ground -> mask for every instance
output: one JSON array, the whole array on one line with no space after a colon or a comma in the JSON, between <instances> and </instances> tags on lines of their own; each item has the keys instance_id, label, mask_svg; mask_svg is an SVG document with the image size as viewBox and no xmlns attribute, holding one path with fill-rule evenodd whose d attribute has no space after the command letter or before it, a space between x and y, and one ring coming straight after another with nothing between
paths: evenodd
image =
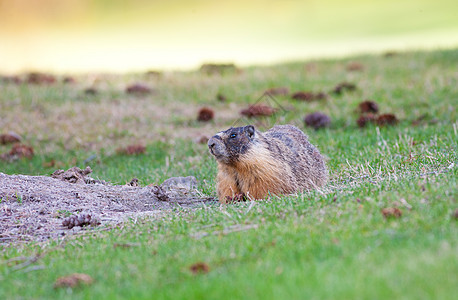
<instances>
[{"instance_id":1,"label":"ground","mask_svg":"<svg viewBox=\"0 0 458 300\"><path fill-rule=\"evenodd\" d=\"M171 178L164 185L141 187L129 185L119 186L97 182L92 183L88 180L76 183L72 182L74 178L64 178L58 179L45 176L7 175L0 173L0 197L2 201L2 213L0 225L0 245L10 245L22 242L36 241L41 242L62 237L79 232L83 229L94 229L98 226L105 230L131 219L148 216L157 217L174 207L192 208L207 203L216 203L215 198L200 196L195 188L183 187L177 184L167 185ZM62 222L73 215L90 215L96 223L77 226L70 228ZM163 197L154 191L162 190ZM81 179L86 179L91 177L81 176Z\"/></svg>"},{"instance_id":2,"label":"ground","mask_svg":"<svg viewBox=\"0 0 458 300\"><path fill-rule=\"evenodd\" d=\"M457 49L423 52L397 52L220 71L209 74L197 70L188 72L150 72L118 75L96 74L74 75L71 81L66 74L54 75L54 82L47 76L20 74L0 80L0 135L11 133L10 138L0 137L0 179L13 187L0 200L0 222L8 222L8 233L0 246L0 299L60 299L64 298L131 299L206 299L244 299L455 299L458 279L458 208L457 203L458 127L455 102L458 97ZM33 180L27 176L70 189L67 198L46 207L48 222L55 229L71 233L75 229L61 229L66 219L90 224L88 216L94 210L80 211L79 204L109 207L111 219L132 214L113 211L119 207L130 211L139 210L165 196L156 188L169 178L195 176L197 198L216 198L215 179L217 166L206 145L208 137L231 126L252 124L263 130L278 124L292 124L302 129L325 157L330 179L325 188L292 195L271 196L261 201L251 201L222 205L210 201L188 208L176 205L151 216L131 217L121 223L109 223L106 215L95 216L103 223L94 227L86 226L76 234L39 241L26 230L40 230L27 215L38 215L43 203L52 203L52 196L33 198L30 192L20 190L17 180ZM67 170L75 166L85 170L88 165L93 171L86 192L73 193L76 184L49 178L58 169ZM145 202L125 201L119 196L93 201L101 195L109 196L104 181L125 192L140 192L149 197ZM248 118L239 113L255 103L276 107L274 115ZM12 243L9 238L19 233L25 241ZM199 111L207 107L205 120L198 121ZM5 143L17 137L20 144Z\"/></svg>"}]
</instances>

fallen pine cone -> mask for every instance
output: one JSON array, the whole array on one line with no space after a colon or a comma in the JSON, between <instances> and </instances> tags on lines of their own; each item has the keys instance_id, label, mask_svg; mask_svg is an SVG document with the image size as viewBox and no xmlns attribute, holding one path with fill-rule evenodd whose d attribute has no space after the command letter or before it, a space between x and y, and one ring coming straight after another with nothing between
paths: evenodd
<instances>
[{"instance_id":1,"label":"fallen pine cone","mask_svg":"<svg viewBox=\"0 0 458 300\"><path fill-rule=\"evenodd\" d=\"M121 154L130 155L135 155L144 154L146 151L146 147L140 144L132 144L134 145L130 145L124 148L119 148L117 149L117 153Z\"/></svg>"},{"instance_id":2,"label":"fallen pine cone","mask_svg":"<svg viewBox=\"0 0 458 300\"><path fill-rule=\"evenodd\" d=\"M206 122L212 120L214 117L214 111L211 109L207 107L204 107L199 110L197 120L202 122Z\"/></svg>"},{"instance_id":3,"label":"fallen pine cone","mask_svg":"<svg viewBox=\"0 0 458 300\"><path fill-rule=\"evenodd\" d=\"M51 84L55 82L56 82L56 78L53 75L36 72L32 72L32 73L27 74L27 82L31 84Z\"/></svg>"},{"instance_id":4,"label":"fallen pine cone","mask_svg":"<svg viewBox=\"0 0 458 300\"><path fill-rule=\"evenodd\" d=\"M73 288L78 286L82 284L84 284L88 285L93 283L93 281L92 277L86 274L78 273L73 273L75 274L67 275L69 276L60 277L55 281L54 288L65 288L65 287L69 288Z\"/></svg>"},{"instance_id":5,"label":"fallen pine cone","mask_svg":"<svg viewBox=\"0 0 458 300\"><path fill-rule=\"evenodd\" d=\"M374 114L370 113L363 115L359 117L357 121L356 121L359 127L362 128L366 126L366 125L371 123L375 123L376 119L376 117Z\"/></svg>"},{"instance_id":6,"label":"fallen pine cone","mask_svg":"<svg viewBox=\"0 0 458 300\"><path fill-rule=\"evenodd\" d=\"M392 207L388 207L390 208L383 208L381 211L382 215L386 218L392 218L392 217L396 218L400 218L402 215L402 211L398 208Z\"/></svg>"},{"instance_id":7,"label":"fallen pine cone","mask_svg":"<svg viewBox=\"0 0 458 300\"><path fill-rule=\"evenodd\" d=\"M34 151L32 147L17 143L13 145L12 149L7 153L0 155L0 159L2 159L8 161L12 161L17 160L21 158L32 158L34 154Z\"/></svg>"},{"instance_id":8,"label":"fallen pine cone","mask_svg":"<svg viewBox=\"0 0 458 300\"><path fill-rule=\"evenodd\" d=\"M321 92L316 93L310 92L306 92L301 91L294 93L291 97L292 99L297 100L301 100L309 102L311 101L318 100L322 100L326 99L327 95L325 93Z\"/></svg>"},{"instance_id":9,"label":"fallen pine cone","mask_svg":"<svg viewBox=\"0 0 458 300\"><path fill-rule=\"evenodd\" d=\"M346 66L346 70L349 71L362 71L364 68L363 64L362 64L358 62L351 62Z\"/></svg>"},{"instance_id":10,"label":"fallen pine cone","mask_svg":"<svg viewBox=\"0 0 458 300\"><path fill-rule=\"evenodd\" d=\"M210 269L208 265L209 264L207 264L203 262L197 262L189 267L190 271L194 274L203 273L208 273Z\"/></svg>"},{"instance_id":11,"label":"fallen pine cone","mask_svg":"<svg viewBox=\"0 0 458 300\"><path fill-rule=\"evenodd\" d=\"M366 100L362 102L358 106L361 113L376 113L379 111L377 103L371 100Z\"/></svg>"},{"instance_id":12,"label":"fallen pine cone","mask_svg":"<svg viewBox=\"0 0 458 300\"><path fill-rule=\"evenodd\" d=\"M270 116L274 114L274 113L278 110L274 108L267 105L261 104L256 104L248 107L249 108L244 109L240 112L241 114L250 118L252 117L265 116Z\"/></svg>"},{"instance_id":13,"label":"fallen pine cone","mask_svg":"<svg viewBox=\"0 0 458 300\"><path fill-rule=\"evenodd\" d=\"M126 89L126 93L130 94L134 94L141 95L148 94L152 92L152 89L144 84L138 83L137 83L129 85Z\"/></svg>"},{"instance_id":14,"label":"fallen pine cone","mask_svg":"<svg viewBox=\"0 0 458 300\"><path fill-rule=\"evenodd\" d=\"M218 93L217 96L217 100L220 102L225 102L227 99L227 97L220 93Z\"/></svg>"},{"instance_id":15,"label":"fallen pine cone","mask_svg":"<svg viewBox=\"0 0 458 300\"><path fill-rule=\"evenodd\" d=\"M395 115L393 114L382 114L376 119L376 123L380 126L390 125L394 125L398 123L398 121Z\"/></svg>"},{"instance_id":16,"label":"fallen pine cone","mask_svg":"<svg viewBox=\"0 0 458 300\"><path fill-rule=\"evenodd\" d=\"M21 141L21 136L13 132L10 132L6 134L1 134L0 137L0 144L4 145L7 144L13 143L17 143Z\"/></svg>"},{"instance_id":17,"label":"fallen pine cone","mask_svg":"<svg viewBox=\"0 0 458 300\"><path fill-rule=\"evenodd\" d=\"M137 187L139 186L138 181L140 181L136 178L133 178L130 182L126 184L128 186Z\"/></svg>"},{"instance_id":18,"label":"fallen pine cone","mask_svg":"<svg viewBox=\"0 0 458 300\"><path fill-rule=\"evenodd\" d=\"M345 82L343 82L339 84L333 89L333 93L337 95L339 95L343 93L345 91L352 91L356 90L356 85L351 83Z\"/></svg>"},{"instance_id":19,"label":"fallen pine cone","mask_svg":"<svg viewBox=\"0 0 458 300\"><path fill-rule=\"evenodd\" d=\"M164 201L169 201L169 198L165 191L162 187L158 186L153 186L152 191L152 193L159 199L157 200Z\"/></svg>"},{"instance_id":20,"label":"fallen pine cone","mask_svg":"<svg viewBox=\"0 0 458 300\"><path fill-rule=\"evenodd\" d=\"M99 220L97 218L93 218L90 214L81 214L77 215L73 215L64 219L62 222L63 226L68 228L71 229L76 226L80 226L81 227L89 225L94 226L100 225L101 224Z\"/></svg>"},{"instance_id":21,"label":"fallen pine cone","mask_svg":"<svg viewBox=\"0 0 458 300\"><path fill-rule=\"evenodd\" d=\"M280 95L281 96L285 96L289 94L289 89L286 87L278 87L274 88L270 88L265 91L265 93L268 93L274 96Z\"/></svg>"}]
</instances>

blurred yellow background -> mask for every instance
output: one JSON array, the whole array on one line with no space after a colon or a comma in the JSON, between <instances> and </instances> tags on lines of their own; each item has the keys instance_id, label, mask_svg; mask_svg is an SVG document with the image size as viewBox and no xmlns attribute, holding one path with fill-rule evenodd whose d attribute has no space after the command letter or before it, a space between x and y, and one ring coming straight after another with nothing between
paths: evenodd
<instances>
[{"instance_id":1,"label":"blurred yellow background","mask_svg":"<svg viewBox=\"0 0 458 300\"><path fill-rule=\"evenodd\" d=\"M302 0L234 0L230 1L192 0L147 1L141 0L0 0L0 73L35 70L67 72L108 71L112 72L141 71L149 69L184 69L195 68L204 62L233 62L240 65L265 64L316 57L345 55L364 52L382 52L388 50L420 49L454 47L458 46L458 0L375 0L371 1L355 0Z\"/></svg>"}]
</instances>

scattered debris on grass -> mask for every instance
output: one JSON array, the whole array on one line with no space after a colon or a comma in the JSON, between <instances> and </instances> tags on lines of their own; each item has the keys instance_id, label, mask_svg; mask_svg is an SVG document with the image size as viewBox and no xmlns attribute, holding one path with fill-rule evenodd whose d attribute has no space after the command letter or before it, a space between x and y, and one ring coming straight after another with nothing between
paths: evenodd
<instances>
[{"instance_id":1,"label":"scattered debris on grass","mask_svg":"<svg viewBox=\"0 0 458 300\"><path fill-rule=\"evenodd\" d=\"M225 203L244 202L248 200L244 193L238 193L233 196L234 197L228 196L226 196L225 201Z\"/></svg>"},{"instance_id":2,"label":"scattered debris on grass","mask_svg":"<svg viewBox=\"0 0 458 300\"><path fill-rule=\"evenodd\" d=\"M326 114L319 112L313 112L315 113L308 114L304 119L305 125L312 128L317 129L318 129L330 126L331 120Z\"/></svg>"},{"instance_id":3,"label":"scattered debris on grass","mask_svg":"<svg viewBox=\"0 0 458 300\"><path fill-rule=\"evenodd\" d=\"M216 97L216 99L220 102L225 102L227 101L227 97L224 95L220 93L218 93Z\"/></svg>"},{"instance_id":4,"label":"scattered debris on grass","mask_svg":"<svg viewBox=\"0 0 458 300\"><path fill-rule=\"evenodd\" d=\"M88 285L92 284L94 280L93 281L92 277L86 274L80 273L75 273L70 275L62 277L57 278L57 279L54 284L54 289L61 288L74 288L83 285Z\"/></svg>"},{"instance_id":5,"label":"scattered debris on grass","mask_svg":"<svg viewBox=\"0 0 458 300\"><path fill-rule=\"evenodd\" d=\"M325 93L321 92L316 93L300 91L295 93L291 96L292 99L297 100L308 101L308 102L316 100L322 100L326 99L327 95Z\"/></svg>"},{"instance_id":6,"label":"scattered debris on grass","mask_svg":"<svg viewBox=\"0 0 458 300\"><path fill-rule=\"evenodd\" d=\"M133 178L130 182L126 184L126 185L134 187L138 187L139 186L138 182L139 182L138 178Z\"/></svg>"},{"instance_id":7,"label":"scattered debris on grass","mask_svg":"<svg viewBox=\"0 0 458 300\"><path fill-rule=\"evenodd\" d=\"M0 80L6 83L21 84L22 82L21 78L18 76L15 75L11 76L0 76Z\"/></svg>"},{"instance_id":8,"label":"scattered debris on grass","mask_svg":"<svg viewBox=\"0 0 458 300\"><path fill-rule=\"evenodd\" d=\"M383 57L388 58L393 57L399 54L395 51L388 51L384 53L383 56Z\"/></svg>"},{"instance_id":9,"label":"scattered debris on grass","mask_svg":"<svg viewBox=\"0 0 458 300\"><path fill-rule=\"evenodd\" d=\"M150 77L157 78L159 78L163 76L163 72L161 71L152 70L148 70L145 74Z\"/></svg>"},{"instance_id":10,"label":"scattered debris on grass","mask_svg":"<svg viewBox=\"0 0 458 300\"><path fill-rule=\"evenodd\" d=\"M228 73L239 72L239 69L232 63L225 64L221 64L205 63L200 68L200 72L210 75L218 74L221 75L225 73Z\"/></svg>"},{"instance_id":11,"label":"scattered debris on grass","mask_svg":"<svg viewBox=\"0 0 458 300\"><path fill-rule=\"evenodd\" d=\"M1 154L0 159L11 162L22 158L32 158L34 154L34 151L32 147L23 144L17 143L15 143L9 152Z\"/></svg>"},{"instance_id":12,"label":"scattered debris on grass","mask_svg":"<svg viewBox=\"0 0 458 300\"><path fill-rule=\"evenodd\" d=\"M273 88L269 88L264 92L274 96L285 96L289 94L289 88L285 87L277 87Z\"/></svg>"},{"instance_id":13,"label":"scattered debris on grass","mask_svg":"<svg viewBox=\"0 0 458 300\"><path fill-rule=\"evenodd\" d=\"M452 218L456 220L458 220L458 209L454 209L456 210L452 213Z\"/></svg>"},{"instance_id":14,"label":"scattered debris on grass","mask_svg":"<svg viewBox=\"0 0 458 300\"><path fill-rule=\"evenodd\" d=\"M36 72L32 72L28 74L27 73L26 79L27 77L26 81L30 84L51 84L56 82L56 78L52 75L43 73Z\"/></svg>"},{"instance_id":15,"label":"scattered debris on grass","mask_svg":"<svg viewBox=\"0 0 458 300\"><path fill-rule=\"evenodd\" d=\"M76 83L76 79L74 77L70 76L65 76L62 80L63 83L68 84L74 84Z\"/></svg>"},{"instance_id":16,"label":"scattered debris on grass","mask_svg":"<svg viewBox=\"0 0 458 300\"><path fill-rule=\"evenodd\" d=\"M152 93L153 90L148 86L146 84L140 83L135 83L126 87L126 93L131 94L140 95L144 95Z\"/></svg>"},{"instance_id":17,"label":"scattered debris on grass","mask_svg":"<svg viewBox=\"0 0 458 300\"><path fill-rule=\"evenodd\" d=\"M123 148L118 148L117 151L118 154L131 155L138 155L143 154L146 152L146 148L144 145L138 144L133 144Z\"/></svg>"},{"instance_id":18,"label":"scattered debris on grass","mask_svg":"<svg viewBox=\"0 0 458 300\"><path fill-rule=\"evenodd\" d=\"M364 67L362 63L356 62L351 62L347 64L346 69L348 71L363 71L364 69Z\"/></svg>"},{"instance_id":19,"label":"scattered debris on grass","mask_svg":"<svg viewBox=\"0 0 458 300\"><path fill-rule=\"evenodd\" d=\"M426 113L419 116L419 117L412 121L412 126L418 126L422 124L423 122L424 124L424 122L427 117Z\"/></svg>"},{"instance_id":20,"label":"scattered debris on grass","mask_svg":"<svg viewBox=\"0 0 458 300\"><path fill-rule=\"evenodd\" d=\"M311 92L307 92L299 91L301 92L297 92L292 95L291 98L295 100L299 100L310 101L314 100L314 94Z\"/></svg>"},{"instance_id":21,"label":"scattered debris on grass","mask_svg":"<svg viewBox=\"0 0 458 300\"><path fill-rule=\"evenodd\" d=\"M380 114L376 120L376 123L380 126L390 125L394 125L398 123L398 120L394 114L382 114L381 116Z\"/></svg>"},{"instance_id":22,"label":"scattered debris on grass","mask_svg":"<svg viewBox=\"0 0 458 300\"><path fill-rule=\"evenodd\" d=\"M126 248L137 247L141 245L140 243L114 243L113 246L113 248Z\"/></svg>"},{"instance_id":23,"label":"scattered debris on grass","mask_svg":"<svg viewBox=\"0 0 458 300\"><path fill-rule=\"evenodd\" d=\"M204 273L208 273L210 270L209 265L203 262L198 262L196 263L195 263L189 267L190 271L194 274Z\"/></svg>"},{"instance_id":24,"label":"scattered debris on grass","mask_svg":"<svg viewBox=\"0 0 458 300\"><path fill-rule=\"evenodd\" d=\"M100 220L96 217L92 217L91 214L88 214L82 213L78 215L73 215L66 218L62 221L62 225L66 228L71 229L76 226L80 226L81 227L90 225L92 226L96 226L101 224Z\"/></svg>"},{"instance_id":25,"label":"scattered debris on grass","mask_svg":"<svg viewBox=\"0 0 458 300\"><path fill-rule=\"evenodd\" d=\"M362 128L371 123L375 123L376 118L377 118L375 114L369 113L362 115L356 121L359 127Z\"/></svg>"},{"instance_id":26,"label":"scattered debris on grass","mask_svg":"<svg viewBox=\"0 0 458 300\"><path fill-rule=\"evenodd\" d=\"M386 219L391 218L399 218L402 216L402 212L399 208L393 207L389 207L387 208L383 208L381 211L382 214Z\"/></svg>"},{"instance_id":27,"label":"scattered debris on grass","mask_svg":"<svg viewBox=\"0 0 458 300\"><path fill-rule=\"evenodd\" d=\"M242 115L250 118L255 117L266 116L270 116L276 113L277 111L278 110L270 106L263 104L256 104L248 107L249 108L244 109L240 112L241 114Z\"/></svg>"},{"instance_id":28,"label":"scattered debris on grass","mask_svg":"<svg viewBox=\"0 0 458 300\"><path fill-rule=\"evenodd\" d=\"M241 224L236 224L227 227L222 230L218 230L211 232L203 231L195 233L193 233L190 235L192 238L199 239L207 236L214 235L218 236L231 234L232 233L255 229L259 228L259 224L249 224L245 225ZM253 201L252 201L250 205L251 206L255 204L257 202Z\"/></svg>"},{"instance_id":29,"label":"scattered debris on grass","mask_svg":"<svg viewBox=\"0 0 458 300\"><path fill-rule=\"evenodd\" d=\"M92 173L92 169L88 166L83 170L77 167L73 167L65 171L63 170L57 170L51 174L51 177L63 181L76 184L84 184L88 183L88 174Z\"/></svg>"},{"instance_id":30,"label":"scattered debris on grass","mask_svg":"<svg viewBox=\"0 0 458 300\"><path fill-rule=\"evenodd\" d=\"M213 120L214 116L214 111L211 109L207 107L204 107L199 110L197 120L203 122L207 122L211 120Z\"/></svg>"},{"instance_id":31,"label":"scattered debris on grass","mask_svg":"<svg viewBox=\"0 0 458 300\"><path fill-rule=\"evenodd\" d=\"M95 88L93 87L89 87L85 89L84 92L87 95L96 95L98 92L99 91Z\"/></svg>"},{"instance_id":32,"label":"scattered debris on grass","mask_svg":"<svg viewBox=\"0 0 458 300\"><path fill-rule=\"evenodd\" d=\"M20 135L19 135L14 132L9 132L6 134L1 134L0 137L0 144L3 145L9 144L12 143L17 143L21 141L22 139Z\"/></svg>"},{"instance_id":33,"label":"scattered debris on grass","mask_svg":"<svg viewBox=\"0 0 458 300\"><path fill-rule=\"evenodd\" d=\"M340 83L334 88L332 92L337 95L341 95L343 92L348 91L352 91L356 90L356 85L352 83L345 82L341 82L343 83Z\"/></svg>"},{"instance_id":34,"label":"scattered debris on grass","mask_svg":"<svg viewBox=\"0 0 458 300\"><path fill-rule=\"evenodd\" d=\"M371 100L365 100L358 105L359 111L362 113L378 113L379 109L377 103Z\"/></svg>"}]
</instances>

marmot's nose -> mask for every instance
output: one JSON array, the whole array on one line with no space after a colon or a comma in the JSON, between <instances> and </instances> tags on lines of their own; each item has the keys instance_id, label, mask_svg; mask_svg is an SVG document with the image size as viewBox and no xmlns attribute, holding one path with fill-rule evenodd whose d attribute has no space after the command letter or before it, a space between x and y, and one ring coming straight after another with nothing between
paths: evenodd
<instances>
[{"instance_id":1,"label":"marmot's nose","mask_svg":"<svg viewBox=\"0 0 458 300\"><path fill-rule=\"evenodd\" d=\"M208 146L211 150L215 145L216 143L210 139L208 142Z\"/></svg>"}]
</instances>

